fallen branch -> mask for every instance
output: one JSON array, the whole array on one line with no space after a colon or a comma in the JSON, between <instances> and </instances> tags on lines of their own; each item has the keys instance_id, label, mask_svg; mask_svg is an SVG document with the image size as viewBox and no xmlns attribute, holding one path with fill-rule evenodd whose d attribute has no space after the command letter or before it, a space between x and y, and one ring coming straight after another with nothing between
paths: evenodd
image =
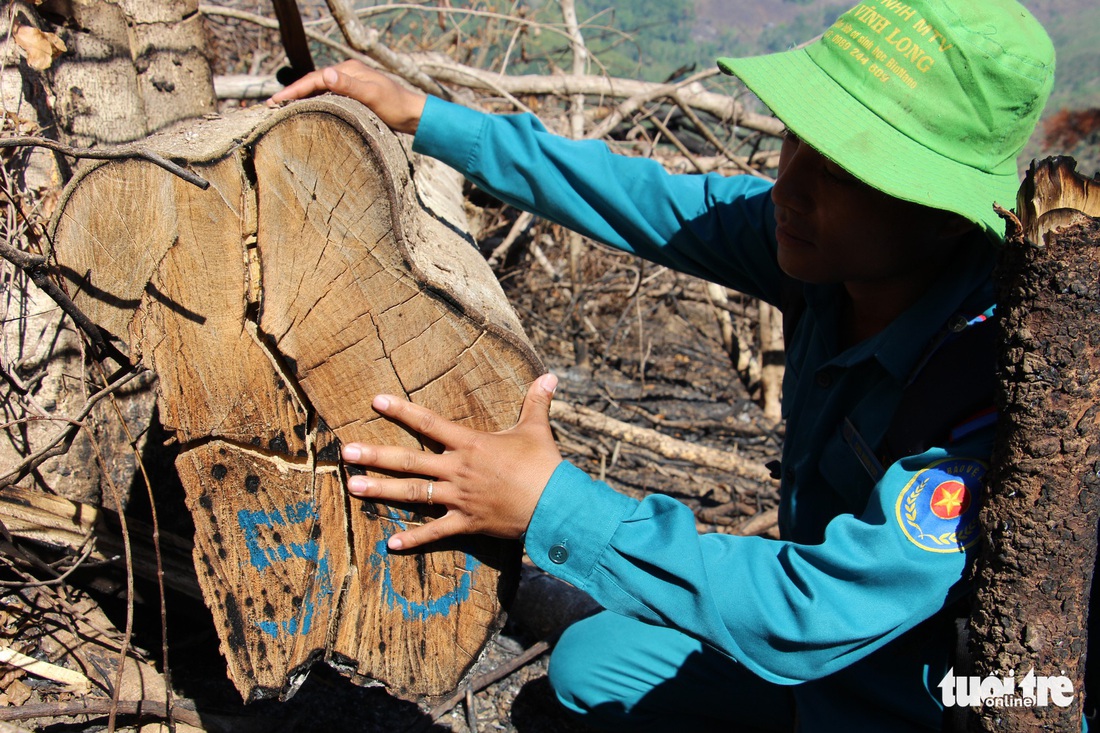
<instances>
[{"instance_id":1,"label":"fallen branch","mask_svg":"<svg viewBox=\"0 0 1100 733\"><path fill-rule=\"evenodd\" d=\"M499 88L515 95L559 95L566 96L580 94L610 98L645 97L649 95L668 96L668 88L679 89L679 98L696 109L710 113L723 120L734 120L739 126L779 136L785 127L774 117L746 112L734 98L725 94L706 91L701 84L691 84L685 87L628 79L592 75L580 77L568 75L549 76L531 75L502 76L495 73L463 66L437 54L414 56L423 68L441 81L464 85L487 91Z\"/></svg>"},{"instance_id":2,"label":"fallen branch","mask_svg":"<svg viewBox=\"0 0 1100 733\"><path fill-rule=\"evenodd\" d=\"M88 715L99 716L109 714L112 709L112 700L105 698L88 698L75 702L25 705L15 708L0 708L0 721L32 720L51 717L74 717ZM173 704L169 712L163 702L147 700L119 701L116 707L118 714L126 715L145 716L172 720L205 729L209 727L209 721L195 711L181 706L179 702Z\"/></svg>"},{"instance_id":3,"label":"fallen branch","mask_svg":"<svg viewBox=\"0 0 1100 733\"><path fill-rule=\"evenodd\" d=\"M245 74L215 75L213 82L216 97L220 100L248 100L267 99L285 87L273 76L258 76Z\"/></svg>"},{"instance_id":4,"label":"fallen branch","mask_svg":"<svg viewBox=\"0 0 1100 733\"><path fill-rule=\"evenodd\" d=\"M750 517L756 514L756 509L742 500L734 500L712 507L700 508L695 511L696 519L703 523L727 527L731 527L744 523L746 517Z\"/></svg>"},{"instance_id":5,"label":"fallen branch","mask_svg":"<svg viewBox=\"0 0 1100 733\"><path fill-rule=\"evenodd\" d=\"M506 257L512 247L522 234L530 228L535 219L534 215L528 212L522 212L513 224L506 236L502 241L493 251L487 260L488 264L495 269Z\"/></svg>"},{"instance_id":6,"label":"fallen branch","mask_svg":"<svg viewBox=\"0 0 1100 733\"><path fill-rule=\"evenodd\" d=\"M678 94L679 90L716 75L720 71L716 68L700 72L675 83L653 85L626 99L613 110L589 136L595 139L602 138L623 121L628 115L632 114L646 104L661 98L668 97L679 100Z\"/></svg>"},{"instance_id":7,"label":"fallen branch","mask_svg":"<svg viewBox=\"0 0 1100 733\"><path fill-rule=\"evenodd\" d=\"M696 128L724 157L745 173L768 180L773 180L770 176L766 176L753 168L746 162L733 154L713 133L709 127L700 119L691 106L683 102L676 93L672 93L672 97L679 107L692 122Z\"/></svg>"},{"instance_id":8,"label":"fallen branch","mask_svg":"<svg viewBox=\"0 0 1100 733\"><path fill-rule=\"evenodd\" d=\"M698 159L686 146L667 126L656 114L649 118L649 119L657 128L662 135L671 142L692 165L698 173L705 174L709 172Z\"/></svg>"},{"instance_id":9,"label":"fallen branch","mask_svg":"<svg viewBox=\"0 0 1100 733\"><path fill-rule=\"evenodd\" d=\"M13 536L55 546L76 550L84 546L94 529L100 510L92 505L78 503L37 490L10 487L0 493L0 516L2 523Z\"/></svg>"},{"instance_id":10,"label":"fallen branch","mask_svg":"<svg viewBox=\"0 0 1100 733\"><path fill-rule=\"evenodd\" d=\"M737 527L732 533L744 536L755 536L764 534L778 526L778 508L772 508L756 515Z\"/></svg>"},{"instance_id":11,"label":"fallen branch","mask_svg":"<svg viewBox=\"0 0 1100 733\"><path fill-rule=\"evenodd\" d=\"M0 525L5 525L14 538L79 552L88 545L89 537L93 540L89 557L94 561L120 564L122 560L122 538L118 531L118 518L108 509L72 501L36 490L9 487L0 493ZM165 546L163 577L167 586L192 598L202 600L192 561L192 542L160 530L156 534ZM134 547L134 569L137 576L156 583L161 571L151 556L155 554L153 529L131 518L128 522Z\"/></svg>"},{"instance_id":12,"label":"fallen branch","mask_svg":"<svg viewBox=\"0 0 1100 733\"><path fill-rule=\"evenodd\" d=\"M581 94L606 98L632 100L626 109L636 109L646 102L675 94L677 99L697 110L709 113L723 120L731 120L741 127L777 136L782 134L784 125L775 118L745 111L742 105L729 95L707 91L698 83L699 79L713 76L715 72L703 72L679 84L665 84L605 76L525 75L503 75L457 63L440 54L410 54L409 59L438 81L482 91L512 96L539 95L571 96ZM234 75L215 78L215 90L219 99L257 99L266 98L283 87L272 77ZM588 136L605 135L623 119L619 111L613 125L602 124ZM350 57L359 58L364 54L355 53Z\"/></svg>"},{"instance_id":13,"label":"fallen branch","mask_svg":"<svg viewBox=\"0 0 1100 733\"><path fill-rule=\"evenodd\" d=\"M704 419L692 420L674 420L655 415L636 405L625 403L621 403L616 406L634 413L656 426L672 430L701 430L720 431L746 439L758 439L754 444L764 440L773 439L777 444L779 440L775 433L760 427L755 423L733 424L721 421Z\"/></svg>"},{"instance_id":14,"label":"fallen branch","mask_svg":"<svg viewBox=\"0 0 1100 733\"><path fill-rule=\"evenodd\" d=\"M770 483L772 479L769 470L753 461L746 461L734 453L691 443L673 438L651 429L638 427L606 416L588 408L570 405L556 400L549 409L551 419L598 432L634 445L645 448L667 458L682 460L699 465L724 471L762 483Z\"/></svg>"},{"instance_id":15,"label":"fallen branch","mask_svg":"<svg viewBox=\"0 0 1100 733\"><path fill-rule=\"evenodd\" d=\"M0 646L0 663L14 666L38 677L62 684L70 687L72 692L79 694L86 694L92 687L91 681L84 675L79 672L27 656L5 646Z\"/></svg>"},{"instance_id":16,"label":"fallen branch","mask_svg":"<svg viewBox=\"0 0 1100 733\"><path fill-rule=\"evenodd\" d=\"M52 139L30 136L0 138L0 148L21 147L44 147L69 157L99 160L111 160L137 158L148 161L205 190L210 186L209 182L175 163L151 151L133 146L124 146L113 148L74 148Z\"/></svg>"}]
</instances>

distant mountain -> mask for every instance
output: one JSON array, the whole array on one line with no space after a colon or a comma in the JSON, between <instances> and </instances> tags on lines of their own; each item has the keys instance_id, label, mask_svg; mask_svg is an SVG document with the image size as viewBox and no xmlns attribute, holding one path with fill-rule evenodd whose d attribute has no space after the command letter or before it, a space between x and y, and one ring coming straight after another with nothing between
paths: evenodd
<instances>
[{"instance_id":1,"label":"distant mountain","mask_svg":"<svg viewBox=\"0 0 1100 733\"><path fill-rule=\"evenodd\" d=\"M724 0L695 0L695 22L692 37L702 44L709 44L724 38L732 46L727 53L763 53L781 50L814 37L854 3L835 0L741 0L735 3ZM1020 0L1044 24L1054 43L1058 59L1055 87L1048 109L1052 112L1063 107L1074 109L1100 107L1100 5L1093 0ZM982 0L959 0L965 2L978 2Z\"/></svg>"},{"instance_id":2,"label":"distant mountain","mask_svg":"<svg viewBox=\"0 0 1100 733\"><path fill-rule=\"evenodd\" d=\"M728 51L740 53L757 53L779 51L814 37L834 21L836 17L851 7L853 3L834 0L743 0L734 4L724 0L695 0L695 25L693 36L700 41L712 40L732 30L742 48Z\"/></svg>"},{"instance_id":3,"label":"distant mountain","mask_svg":"<svg viewBox=\"0 0 1100 733\"><path fill-rule=\"evenodd\" d=\"M1023 0L1023 4L1044 24L1054 43L1057 56L1056 82L1048 110L1064 108L1076 109L1100 107L1100 6L1091 0Z\"/></svg>"}]
</instances>

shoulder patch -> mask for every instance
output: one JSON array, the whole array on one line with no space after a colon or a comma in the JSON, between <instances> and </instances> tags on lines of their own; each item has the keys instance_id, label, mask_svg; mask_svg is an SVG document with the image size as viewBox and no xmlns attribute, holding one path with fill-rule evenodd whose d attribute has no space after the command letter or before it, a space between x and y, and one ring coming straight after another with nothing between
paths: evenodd
<instances>
[{"instance_id":1,"label":"shoulder patch","mask_svg":"<svg viewBox=\"0 0 1100 733\"><path fill-rule=\"evenodd\" d=\"M896 519L907 539L925 551L941 553L963 552L976 543L980 534L978 516L983 483L987 465L980 460L964 458L948 458L932 464L915 474L898 496L896 508Z\"/></svg>"}]
</instances>

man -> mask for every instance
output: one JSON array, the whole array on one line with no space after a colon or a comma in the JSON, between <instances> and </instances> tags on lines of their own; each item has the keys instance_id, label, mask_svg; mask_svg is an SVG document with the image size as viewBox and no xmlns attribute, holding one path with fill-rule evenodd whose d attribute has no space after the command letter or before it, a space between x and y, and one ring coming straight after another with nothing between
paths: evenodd
<instances>
[{"instance_id":1,"label":"man","mask_svg":"<svg viewBox=\"0 0 1100 733\"><path fill-rule=\"evenodd\" d=\"M893 440L907 391L941 343L962 338L993 311L991 269L1003 227L992 205L1012 205L1018 185L1016 159L1037 122L1053 80L1053 48L1038 22L1015 1L868 0L845 14L817 41L797 51L718 63L744 81L788 127L774 187L752 177L670 176L650 161L613 156L601 142L572 142L551 135L531 116L489 116L424 97L358 65L346 64L309 75L274 97L278 102L328 90L363 100L393 129L416 134L415 149L442 159L503 200L646 258L785 306L790 314L783 403L787 422L780 487L781 540L697 534L691 511L668 497L627 498L561 460L545 415L556 381L548 374L531 386L516 428L492 436L462 428L397 397L378 396L373 407L444 445L444 454L353 444L344 447L345 461L433 479L351 478L353 495L400 501L433 499L449 508L444 517L391 538L391 550L409 550L450 535L472 531L524 539L528 554L540 567L590 592L607 610L568 629L551 661L550 678L562 703L597 727L632 731L729 729L831 731L937 731L944 715L936 686L948 669L954 611L969 590L965 577L978 537L977 511L992 440L993 416L987 412L953 414L950 429ZM943 395L962 377L948 366L940 380Z\"/></svg>"}]
</instances>

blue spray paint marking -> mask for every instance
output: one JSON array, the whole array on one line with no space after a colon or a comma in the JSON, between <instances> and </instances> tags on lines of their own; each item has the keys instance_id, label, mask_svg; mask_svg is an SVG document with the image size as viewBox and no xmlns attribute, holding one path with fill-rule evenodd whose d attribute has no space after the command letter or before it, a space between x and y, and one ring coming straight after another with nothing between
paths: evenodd
<instances>
[{"instance_id":1,"label":"blue spray paint marking","mask_svg":"<svg viewBox=\"0 0 1100 733\"><path fill-rule=\"evenodd\" d=\"M375 553L369 558L374 571L374 578L382 583L383 596L391 609L399 607L404 618L422 621L439 616L447 616L453 608L469 598L472 585L472 573L482 564L471 554L467 554L463 573L458 585L452 590L437 598L420 602L409 599L396 590L393 585L390 564L390 555L385 544L397 529L404 530L406 525L394 510L390 510L388 517L394 523L383 528L383 537L375 546Z\"/></svg>"},{"instance_id":2,"label":"blue spray paint marking","mask_svg":"<svg viewBox=\"0 0 1100 733\"><path fill-rule=\"evenodd\" d=\"M319 520L316 508L311 500L288 505L284 508L285 516L276 509L269 511L260 510L256 511L243 509L238 512L238 524L244 532L244 539L248 548L252 565L262 571L275 562L285 561L291 557L291 552L285 544L279 544L269 548L262 548L259 543L259 527L285 526L289 524L299 524L311 519ZM317 544L312 539L305 544Z\"/></svg>"},{"instance_id":3,"label":"blue spray paint marking","mask_svg":"<svg viewBox=\"0 0 1100 733\"><path fill-rule=\"evenodd\" d=\"M328 552L321 556L319 544L314 538L303 542L280 543L265 547L260 544L260 527L285 526L320 520L313 501L304 501L284 506L282 513L277 509L269 510L239 510L238 522L243 532L251 564L261 573L275 563L288 561L293 558L303 559L316 565L315 586L311 588L302 602L302 615L286 621L263 620L256 622L258 628L276 639L280 632L290 635L305 635L310 632L315 611L315 602L333 594Z\"/></svg>"},{"instance_id":4,"label":"blue spray paint marking","mask_svg":"<svg viewBox=\"0 0 1100 733\"><path fill-rule=\"evenodd\" d=\"M259 628L273 638L278 638L280 632L293 636L298 635L306 635L310 632L315 611L315 605L312 598L312 588L304 600L303 605L304 612L300 621L296 616L286 621L277 622L269 620L255 622ZM318 593L319 597L324 596L324 588Z\"/></svg>"}]
</instances>

